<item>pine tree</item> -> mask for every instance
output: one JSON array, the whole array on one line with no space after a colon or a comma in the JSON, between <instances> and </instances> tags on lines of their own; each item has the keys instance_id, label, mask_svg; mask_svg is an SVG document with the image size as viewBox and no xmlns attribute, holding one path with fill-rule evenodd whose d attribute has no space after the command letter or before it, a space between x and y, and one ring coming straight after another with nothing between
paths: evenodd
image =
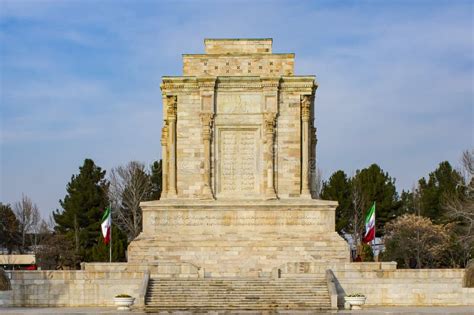
<instances>
[{"instance_id":1,"label":"pine tree","mask_svg":"<svg viewBox=\"0 0 474 315\"><path fill-rule=\"evenodd\" d=\"M127 237L116 225L112 225L112 262L122 262L126 261L125 252L127 245ZM103 262L108 262L110 258L109 249L109 245L104 244L102 234L97 239L97 245L92 248L92 261Z\"/></svg>"},{"instance_id":2,"label":"pine tree","mask_svg":"<svg viewBox=\"0 0 474 315\"><path fill-rule=\"evenodd\" d=\"M78 175L73 175L67 186L67 195L60 201L63 211L57 210L52 214L57 225L55 228L58 232L66 235L74 243L74 250L78 260L85 261L92 261L92 248L98 245L98 236L101 232L100 227L102 215L104 210L108 204L108 183L104 178L106 173L90 159L86 159L83 164Z\"/></svg>"},{"instance_id":3,"label":"pine tree","mask_svg":"<svg viewBox=\"0 0 474 315\"><path fill-rule=\"evenodd\" d=\"M0 246L5 247L10 255L14 248L18 247L21 238L20 233L19 227L19 223L13 211L13 210L9 204L4 204L0 202Z\"/></svg>"},{"instance_id":4,"label":"pine tree","mask_svg":"<svg viewBox=\"0 0 474 315\"><path fill-rule=\"evenodd\" d=\"M357 195L358 202L353 201L354 211L360 211L360 217L357 226L353 226L352 229L359 229L363 230L363 222L360 218L365 218L366 213L374 202L376 202L376 232L378 236L382 234L385 223L396 217L400 210L400 204L396 190L395 184L395 180L393 179L376 164L372 164L367 168L361 170L357 170L355 175L350 181L352 196Z\"/></svg>"},{"instance_id":5,"label":"pine tree","mask_svg":"<svg viewBox=\"0 0 474 315\"><path fill-rule=\"evenodd\" d=\"M428 179L422 178L419 181L419 185L417 193L419 194L420 198L421 215L428 217L435 223L442 223L446 221L445 211L442 205L445 199L459 196L462 192L462 185L458 184L464 180L459 172L453 169L449 162L445 161L440 163L437 169L429 174Z\"/></svg>"},{"instance_id":6,"label":"pine tree","mask_svg":"<svg viewBox=\"0 0 474 315\"><path fill-rule=\"evenodd\" d=\"M332 174L328 181L323 183L322 190L320 195L321 199L328 200L335 200L340 203L336 209L336 231L341 234L348 231L348 228L350 220L350 213L352 208L350 195L351 195L349 180L347 176L344 171L339 170Z\"/></svg>"}]
</instances>

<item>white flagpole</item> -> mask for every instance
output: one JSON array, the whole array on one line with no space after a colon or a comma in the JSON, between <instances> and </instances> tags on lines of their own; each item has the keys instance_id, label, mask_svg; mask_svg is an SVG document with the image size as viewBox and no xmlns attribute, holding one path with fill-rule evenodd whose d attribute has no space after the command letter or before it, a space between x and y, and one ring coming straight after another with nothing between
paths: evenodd
<instances>
[{"instance_id":1,"label":"white flagpole","mask_svg":"<svg viewBox=\"0 0 474 315\"><path fill-rule=\"evenodd\" d=\"M112 208L111 203L109 203L110 215L110 232L109 249L109 261L111 264L112 260Z\"/></svg>"},{"instance_id":2,"label":"white flagpole","mask_svg":"<svg viewBox=\"0 0 474 315\"><path fill-rule=\"evenodd\" d=\"M372 251L374 258L374 262L375 260L375 246L376 230L376 226L375 222L376 214L376 203L375 200L373 204L374 208L374 237L372 241Z\"/></svg>"}]
</instances>

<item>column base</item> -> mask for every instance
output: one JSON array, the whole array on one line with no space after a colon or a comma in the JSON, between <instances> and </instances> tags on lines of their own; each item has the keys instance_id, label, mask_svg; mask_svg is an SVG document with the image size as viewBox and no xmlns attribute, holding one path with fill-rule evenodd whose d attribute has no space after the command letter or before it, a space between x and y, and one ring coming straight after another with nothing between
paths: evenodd
<instances>
[{"instance_id":1,"label":"column base","mask_svg":"<svg viewBox=\"0 0 474 315\"><path fill-rule=\"evenodd\" d=\"M312 199L312 196L310 190L303 190L300 195L300 198L307 199Z\"/></svg>"},{"instance_id":2,"label":"column base","mask_svg":"<svg viewBox=\"0 0 474 315\"><path fill-rule=\"evenodd\" d=\"M265 200L273 200L278 199L278 198L274 190L272 189L270 189L265 192Z\"/></svg>"}]
</instances>

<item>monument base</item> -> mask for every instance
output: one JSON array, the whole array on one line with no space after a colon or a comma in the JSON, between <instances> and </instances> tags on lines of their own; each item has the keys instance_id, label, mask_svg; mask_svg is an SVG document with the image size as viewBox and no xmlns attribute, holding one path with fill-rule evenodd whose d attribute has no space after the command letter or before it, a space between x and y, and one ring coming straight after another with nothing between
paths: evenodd
<instances>
[{"instance_id":1,"label":"monument base","mask_svg":"<svg viewBox=\"0 0 474 315\"><path fill-rule=\"evenodd\" d=\"M134 263L148 263L165 262L188 263L200 268L206 277L225 277L242 276L263 277L270 276L275 269L290 262L349 262L349 249L347 244L334 230L334 213L337 203L332 201L295 199L281 200L220 200L202 201L179 199L142 202L144 227L142 232L128 247L128 261Z\"/></svg>"}]
</instances>

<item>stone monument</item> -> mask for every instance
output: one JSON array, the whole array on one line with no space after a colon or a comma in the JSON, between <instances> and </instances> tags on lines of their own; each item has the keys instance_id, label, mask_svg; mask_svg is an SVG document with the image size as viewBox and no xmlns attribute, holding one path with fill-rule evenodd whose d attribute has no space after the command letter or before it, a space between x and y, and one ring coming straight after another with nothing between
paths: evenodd
<instances>
[{"instance_id":1,"label":"stone monument","mask_svg":"<svg viewBox=\"0 0 474 315\"><path fill-rule=\"evenodd\" d=\"M180 264L191 264L202 270L207 277L230 276L266 276L281 265L292 262L349 262L348 244L335 232L335 210L337 202L312 199L312 170L315 161L316 129L314 125L314 103L317 86L314 76L299 76L294 74L294 53L272 53L272 39L205 39L205 54L183 54L183 76L164 76L161 84L164 122L161 137L163 169L162 200L143 202L143 231L129 246L129 262L140 263L166 262Z\"/></svg>"}]
</instances>

